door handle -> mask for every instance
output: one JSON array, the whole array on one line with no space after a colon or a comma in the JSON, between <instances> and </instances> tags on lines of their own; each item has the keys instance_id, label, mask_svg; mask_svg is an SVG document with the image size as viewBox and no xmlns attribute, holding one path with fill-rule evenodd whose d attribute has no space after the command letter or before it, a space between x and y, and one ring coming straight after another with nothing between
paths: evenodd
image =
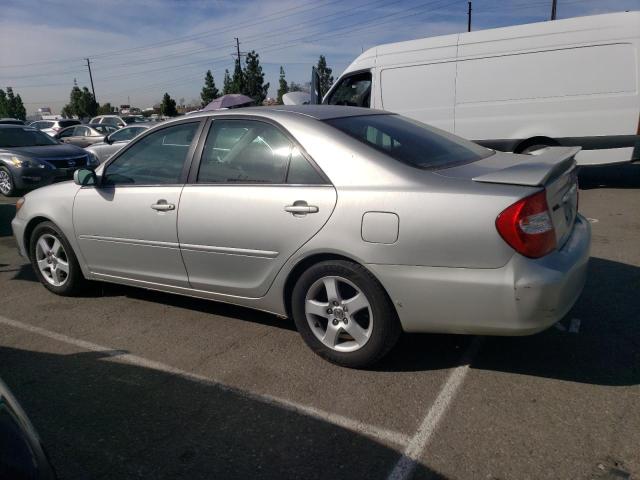
<instances>
[{"instance_id":1,"label":"door handle","mask_svg":"<svg viewBox=\"0 0 640 480\"><path fill-rule=\"evenodd\" d=\"M170 211L175 210L175 204L170 204L169 202L168 204L166 200L158 200L156 204L151 204L151 208L157 211Z\"/></svg>"},{"instance_id":2,"label":"door handle","mask_svg":"<svg viewBox=\"0 0 640 480\"><path fill-rule=\"evenodd\" d=\"M318 206L308 205L306 201L296 201L291 205L284 206L284 210L295 215L305 215L311 213L317 213L319 210Z\"/></svg>"}]
</instances>

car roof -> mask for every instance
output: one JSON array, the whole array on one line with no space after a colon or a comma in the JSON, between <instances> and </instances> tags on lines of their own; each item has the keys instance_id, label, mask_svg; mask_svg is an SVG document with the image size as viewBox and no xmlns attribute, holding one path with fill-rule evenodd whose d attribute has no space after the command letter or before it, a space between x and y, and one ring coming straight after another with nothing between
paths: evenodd
<instances>
[{"instance_id":1,"label":"car roof","mask_svg":"<svg viewBox=\"0 0 640 480\"><path fill-rule=\"evenodd\" d=\"M2 129L8 128L12 128L16 129L17 128L22 128L29 127L28 125L10 124L0 124L0 128L4 128ZM31 127L32 129L34 128L32 127Z\"/></svg>"},{"instance_id":2,"label":"car roof","mask_svg":"<svg viewBox=\"0 0 640 480\"><path fill-rule=\"evenodd\" d=\"M331 105L325 105L284 105L265 107L252 107L236 110L244 111L253 110L286 112L299 114L311 117L320 120L325 120L337 118L356 116L370 115L389 114L389 112L374 109L359 107Z\"/></svg>"},{"instance_id":3,"label":"car roof","mask_svg":"<svg viewBox=\"0 0 640 480\"><path fill-rule=\"evenodd\" d=\"M189 116L193 117L223 115L237 115L264 114L269 112L289 114L302 115L319 120L326 120L346 117L370 115L390 114L390 112L368 108L347 106L327 105L281 105L277 106L264 106L237 108L222 110L202 111ZM174 118L174 120L184 119L184 116Z\"/></svg>"}]
</instances>

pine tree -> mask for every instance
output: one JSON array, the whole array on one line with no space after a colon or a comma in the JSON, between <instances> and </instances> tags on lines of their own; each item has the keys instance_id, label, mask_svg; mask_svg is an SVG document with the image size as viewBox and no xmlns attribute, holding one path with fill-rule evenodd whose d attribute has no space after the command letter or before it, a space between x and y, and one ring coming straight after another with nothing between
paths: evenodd
<instances>
[{"instance_id":1,"label":"pine tree","mask_svg":"<svg viewBox=\"0 0 640 480\"><path fill-rule=\"evenodd\" d=\"M285 78L285 72L282 66L280 66L279 87L277 94L277 100L278 104L282 104L283 103L282 98L284 94L288 93L289 89L288 84Z\"/></svg>"},{"instance_id":2,"label":"pine tree","mask_svg":"<svg viewBox=\"0 0 640 480\"><path fill-rule=\"evenodd\" d=\"M266 98L270 83L264 84L264 74L261 66L259 62L259 55L253 50L247 54L244 72L244 88L240 92L254 99L257 105L261 105L264 99Z\"/></svg>"},{"instance_id":3,"label":"pine tree","mask_svg":"<svg viewBox=\"0 0 640 480\"><path fill-rule=\"evenodd\" d=\"M0 89L0 117L7 117L9 116L8 109L8 105L6 93L5 94L4 90Z\"/></svg>"},{"instance_id":4,"label":"pine tree","mask_svg":"<svg viewBox=\"0 0 640 480\"><path fill-rule=\"evenodd\" d=\"M332 69L328 67L324 55L320 55L319 60L317 66L317 72L319 76L319 84L320 94L322 98L329 90L333 83Z\"/></svg>"},{"instance_id":5,"label":"pine tree","mask_svg":"<svg viewBox=\"0 0 640 480\"><path fill-rule=\"evenodd\" d=\"M233 75L232 79L231 90L232 91L228 93L243 93L245 90L245 84L244 73L241 67L239 59L235 60L235 66Z\"/></svg>"},{"instance_id":6,"label":"pine tree","mask_svg":"<svg viewBox=\"0 0 640 480\"><path fill-rule=\"evenodd\" d=\"M202 107L204 107L216 98L218 97L219 92L215 85L214 79L211 70L207 70L205 77L205 83L203 87L201 93Z\"/></svg>"},{"instance_id":7,"label":"pine tree","mask_svg":"<svg viewBox=\"0 0 640 480\"><path fill-rule=\"evenodd\" d=\"M26 120L26 110L25 108L22 100L20 94L17 94L15 98L15 107L14 111L15 117L13 118L17 118L21 120Z\"/></svg>"},{"instance_id":8,"label":"pine tree","mask_svg":"<svg viewBox=\"0 0 640 480\"><path fill-rule=\"evenodd\" d=\"M161 107L161 111L162 115L166 116L171 117L177 116L178 113L176 107L176 102L172 99L168 93L165 93L162 100Z\"/></svg>"},{"instance_id":9,"label":"pine tree","mask_svg":"<svg viewBox=\"0 0 640 480\"><path fill-rule=\"evenodd\" d=\"M15 95L12 87L7 87L6 93L0 89L0 117L8 117L22 120L26 120L26 111L22 100L19 94Z\"/></svg>"},{"instance_id":10,"label":"pine tree","mask_svg":"<svg viewBox=\"0 0 640 480\"><path fill-rule=\"evenodd\" d=\"M228 69L225 69L225 71L223 83L223 95L233 93L233 83L230 75Z\"/></svg>"}]
</instances>

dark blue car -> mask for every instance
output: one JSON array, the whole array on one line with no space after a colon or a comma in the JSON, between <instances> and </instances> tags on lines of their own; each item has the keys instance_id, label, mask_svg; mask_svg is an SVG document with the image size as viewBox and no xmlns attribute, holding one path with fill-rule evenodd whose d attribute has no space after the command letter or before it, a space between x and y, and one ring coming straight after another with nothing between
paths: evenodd
<instances>
[{"instance_id":1,"label":"dark blue car","mask_svg":"<svg viewBox=\"0 0 640 480\"><path fill-rule=\"evenodd\" d=\"M7 196L12 196L23 190L29 190L58 181L71 179L75 170L81 167L93 167L99 164L98 158L81 148L72 145L64 144L32 127L16 125L0 125L0 194Z\"/></svg>"}]
</instances>

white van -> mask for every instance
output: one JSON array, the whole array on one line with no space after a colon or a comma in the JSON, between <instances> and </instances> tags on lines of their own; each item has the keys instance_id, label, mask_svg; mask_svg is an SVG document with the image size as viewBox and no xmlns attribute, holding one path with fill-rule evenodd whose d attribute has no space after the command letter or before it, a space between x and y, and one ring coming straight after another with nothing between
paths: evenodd
<instances>
[{"instance_id":1,"label":"white van","mask_svg":"<svg viewBox=\"0 0 640 480\"><path fill-rule=\"evenodd\" d=\"M579 146L583 149L576 157L579 164L603 164L640 160L640 12L622 12L435 37L377 46L365 52L353 61L324 98L323 103L363 106L396 112L454 133L497 150L528 153L545 146Z\"/></svg>"}]
</instances>

